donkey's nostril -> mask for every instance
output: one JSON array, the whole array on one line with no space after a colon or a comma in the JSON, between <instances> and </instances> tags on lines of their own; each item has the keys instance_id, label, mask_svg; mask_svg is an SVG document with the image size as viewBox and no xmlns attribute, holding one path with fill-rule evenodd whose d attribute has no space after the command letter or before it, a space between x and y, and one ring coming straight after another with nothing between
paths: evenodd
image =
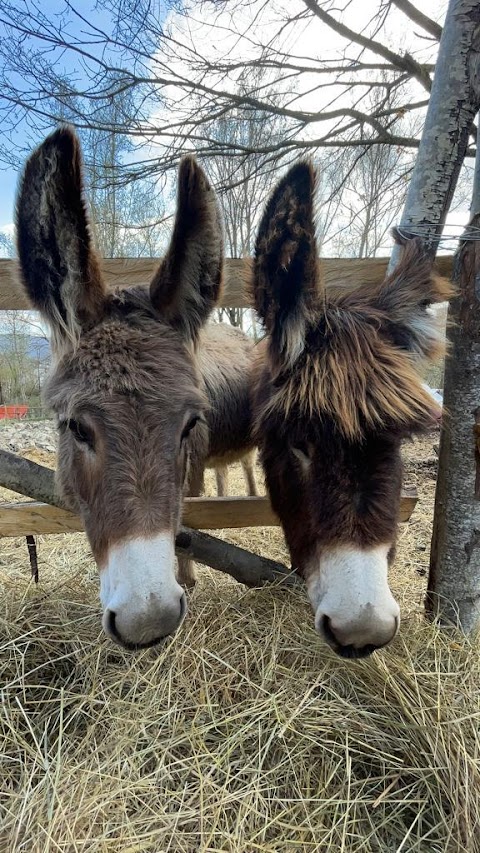
<instances>
[{"instance_id":1,"label":"donkey's nostril","mask_svg":"<svg viewBox=\"0 0 480 853\"><path fill-rule=\"evenodd\" d=\"M107 610L106 619L106 623L107 633L110 633L112 637L116 639L119 643L123 645L123 642L116 628L116 613L111 610Z\"/></svg>"},{"instance_id":2,"label":"donkey's nostril","mask_svg":"<svg viewBox=\"0 0 480 853\"><path fill-rule=\"evenodd\" d=\"M337 638L336 638L331 626L331 621L329 617L324 614L321 620L321 629L324 636L329 645L333 647L336 651L339 644Z\"/></svg>"},{"instance_id":3,"label":"donkey's nostril","mask_svg":"<svg viewBox=\"0 0 480 853\"><path fill-rule=\"evenodd\" d=\"M187 602L185 593L183 593L180 600L180 623L182 622L185 616L187 609Z\"/></svg>"}]
</instances>

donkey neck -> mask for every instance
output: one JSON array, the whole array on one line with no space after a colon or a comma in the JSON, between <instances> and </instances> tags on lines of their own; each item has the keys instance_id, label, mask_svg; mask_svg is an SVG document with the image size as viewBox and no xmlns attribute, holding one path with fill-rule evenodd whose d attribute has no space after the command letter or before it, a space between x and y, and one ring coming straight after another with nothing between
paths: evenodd
<instances>
[{"instance_id":1,"label":"donkey neck","mask_svg":"<svg viewBox=\"0 0 480 853\"><path fill-rule=\"evenodd\" d=\"M217 458L227 461L235 459L253 446L252 435L252 418L250 398L250 378L254 349L254 343L240 330L225 324L212 324L207 326L201 334L197 353L198 357L197 361L202 385L208 400L207 420L209 429L209 460Z\"/></svg>"}]
</instances>

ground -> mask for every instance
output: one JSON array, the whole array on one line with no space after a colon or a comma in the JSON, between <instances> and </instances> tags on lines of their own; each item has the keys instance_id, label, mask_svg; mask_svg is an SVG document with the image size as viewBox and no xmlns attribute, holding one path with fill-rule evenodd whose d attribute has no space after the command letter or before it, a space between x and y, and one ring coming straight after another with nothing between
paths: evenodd
<instances>
[{"instance_id":1,"label":"ground","mask_svg":"<svg viewBox=\"0 0 480 853\"><path fill-rule=\"evenodd\" d=\"M480 656L477 642L439 630L422 619L435 484L437 432L405 445L406 483L417 486L420 500L409 523L401 526L397 559L391 575L391 586L402 607L402 633L389 648L361 662L341 661L324 646L313 630L313 617L303 591L247 590L225 576L202 568L196 589L189 596L189 617L178 634L164 646L134 655L115 647L101 633L97 574L83 534L38 537L40 585L31 583L25 540L11 539L0 542L0 696L0 851L115 853L219 853L315 853L319 851L358 853L451 853L480 851L478 816L480 805ZM0 445L53 466L54 429L21 425L20 431L0 424ZM286 562L287 556L279 528L220 531L233 542ZM235 465L230 478L231 492L245 493L241 469ZM208 491L213 493L213 474L209 474Z\"/></svg>"}]
</instances>

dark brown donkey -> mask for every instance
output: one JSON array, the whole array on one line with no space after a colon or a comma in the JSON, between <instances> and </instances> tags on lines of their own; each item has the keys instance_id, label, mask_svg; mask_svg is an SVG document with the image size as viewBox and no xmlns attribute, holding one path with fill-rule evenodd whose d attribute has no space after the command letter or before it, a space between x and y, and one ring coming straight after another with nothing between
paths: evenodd
<instances>
[{"instance_id":1,"label":"dark brown donkey","mask_svg":"<svg viewBox=\"0 0 480 853\"><path fill-rule=\"evenodd\" d=\"M203 328L220 292L223 258L222 228L216 198L207 178L193 158L183 159L179 171L177 212L170 246L148 289L134 287L115 293L107 292L92 245L85 205L79 144L72 131L64 127L47 138L28 160L18 196L17 227L21 275L31 301L51 327L55 366L43 394L57 415L59 429L58 486L69 506L81 515L100 573L100 596L104 608L103 625L107 635L128 648L147 647L173 632L182 621L186 608L184 591L175 578L174 542L180 519L184 487L197 494L206 460L216 466L241 455L251 447L248 383L252 346L237 330L214 324ZM191 581L190 566L184 562L180 580Z\"/></svg>"},{"instance_id":2,"label":"dark brown donkey","mask_svg":"<svg viewBox=\"0 0 480 853\"><path fill-rule=\"evenodd\" d=\"M256 308L268 332L255 374L254 393L255 429L272 505L280 518L295 568L305 579L315 615L315 626L334 650L346 657L361 657L390 642L399 628L399 608L388 586L388 566L394 558L402 474L400 447L402 437L429 427L440 414L432 398L422 386L418 364L438 358L443 344L430 305L450 298L450 284L431 275L429 263L418 240L405 241L399 266L378 288L360 287L354 292L328 293L322 288L317 263L313 202L316 175L310 165L302 162L291 169L272 194L260 224L254 260L253 287Z\"/></svg>"}]
</instances>

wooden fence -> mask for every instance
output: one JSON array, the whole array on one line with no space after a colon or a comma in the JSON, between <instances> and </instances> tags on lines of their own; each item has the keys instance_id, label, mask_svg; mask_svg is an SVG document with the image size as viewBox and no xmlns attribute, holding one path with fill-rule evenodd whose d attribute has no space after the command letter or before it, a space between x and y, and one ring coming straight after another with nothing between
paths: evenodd
<instances>
[{"instance_id":1,"label":"wooden fence","mask_svg":"<svg viewBox=\"0 0 480 853\"><path fill-rule=\"evenodd\" d=\"M211 498L199 497L185 499L183 523L191 528L207 530L240 527L278 525L278 521L266 497L243 497ZM0 537L70 532L83 529L79 518L66 510L44 503L28 502L0 504ZM387 258L369 259L321 259L321 271L324 285L328 288L353 289L361 284L379 284L384 277L388 262ZM103 264L105 279L109 288L148 284L159 259L148 258L144 259L104 259ZM231 307L249 307L247 284L250 261L228 259L226 263L226 273L222 297L220 305ZM18 277L15 261L0 259L0 310L19 310L30 308ZM402 492L400 515L401 521L407 521L413 512L417 499L415 489ZM441 275L450 276L452 267L451 256L437 258L437 269Z\"/></svg>"},{"instance_id":2,"label":"wooden fence","mask_svg":"<svg viewBox=\"0 0 480 853\"><path fill-rule=\"evenodd\" d=\"M352 289L361 285L380 283L384 278L389 258L355 259L331 259L325 258L319 262L324 286ZM103 259L103 272L108 288L122 288L134 285L148 285L160 259L150 258L135 259L127 258ZM220 305L231 307L248 307L249 301L246 285L249 272L250 260L227 259L224 286ZM18 277L15 262L11 260L0 259L0 310L11 310L28 309L29 305ZM436 266L439 274L450 277L452 270L452 256L438 256Z\"/></svg>"}]
</instances>

